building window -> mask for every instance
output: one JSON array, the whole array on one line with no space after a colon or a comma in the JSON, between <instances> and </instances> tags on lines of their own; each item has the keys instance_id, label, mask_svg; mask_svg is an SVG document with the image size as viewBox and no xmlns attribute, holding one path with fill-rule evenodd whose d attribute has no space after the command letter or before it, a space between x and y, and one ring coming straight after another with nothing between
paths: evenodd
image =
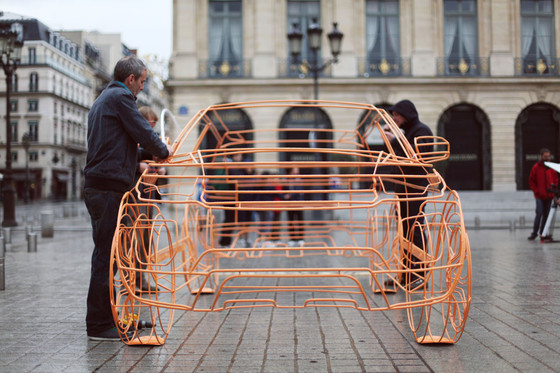
<instances>
[{"instance_id":1,"label":"building window","mask_svg":"<svg viewBox=\"0 0 560 373\"><path fill-rule=\"evenodd\" d=\"M475 0L444 0L444 67L445 75L477 75L479 71L478 52L477 5Z\"/></svg>"},{"instance_id":2,"label":"building window","mask_svg":"<svg viewBox=\"0 0 560 373\"><path fill-rule=\"evenodd\" d=\"M18 160L18 152L16 151L12 151L12 162L17 162Z\"/></svg>"},{"instance_id":3,"label":"building window","mask_svg":"<svg viewBox=\"0 0 560 373\"><path fill-rule=\"evenodd\" d=\"M18 122L14 121L10 123L11 131L11 142L17 142L18 140Z\"/></svg>"},{"instance_id":4,"label":"building window","mask_svg":"<svg viewBox=\"0 0 560 373\"><path fill-rule=\"evenodd\" d=\"M38 100L34 99L32 100L28 100L28 111L30 112L34 112L38 111Z\"/></svg>"},{"instance_id":5,"label":"building window","mask_svg":"<svg viewBox=\"0 0 560 373\"><path fill-rule=\"evenodd\" d=\"M534 75L544 75L557 73L558 69L555 59L554 16L553 0L521 0L521 34L522 70L523 74Z\"/></svg>"},{"instance_id":6,"label":"building window","mask_svg":"<svg viewBox=\"0 0 560 373\"><path fill-rule=\"evenodd\" d=\"M29 48L28 51L28 55L29 61L28 59L29 64L36 64L36 48Z\"/></svg>"},{"instance_id":7,"label":"building window","mask_svg":"<svg viewBox=\"0 0 560 373\"><path fill-rule=\"evenodd\" d=\"M37 151L29 151L29 161L32 162L37 162L39 156Z\"/></svg>"},{"instance_id":8,"label":"building window","mask_svg":"<svg viewBox=\"0 0 560 373\"><path fill-rule=\"evenodd\" d=\"M29 83L29 91L32 92L37 92L38 90L38 74L35 72L34 72L30 74Z\"/></svg>"},{"instance_id":9,"label":"building window","mask_svg":"<svg viewBox=\"0 0 560 373\"><path fill-rule=\"evenodd\" d=\"M401 74L399 19L399 2L396 0L368 0L366 3L366 24L367 74L376 76L397 75Z\"/></svg>"},{"instance_id":10,"label":"building window","mask_svg":"<svg viewBox=\"0 0 560 373\"><path fill-rule=\"evenodd\" d=\"M38 141L38 121L29 121L28 124L28 131L30 138L31 141Z\"/></svg>"},{"instance_id":11,"label":"building window","mask_svg":"<svg viewBox=\"0 0 560 373\"><path fill-rule=\"evenodd\" d=\"M13 74L12 76L11 85L11 92L18 92L18 76L17 74Z\"/></svg>"},{"instance_id":12,"label":"building window","mask_svg":"<svg viewBox=\"0 0 560 373\"><path fill-rule=\"evenodd\" d=\"M208 72L209 76L218 77L230 77L243 76L242 51L242 1L215 1L210 1L209 14L209 55Z\"/></svg>"},{"instance_id":13,"label":"building window","mask_svg":"<svg viewBox=\"0 0 560 373\"><path fill-rule=\"evenodd\" d=\"M299 30L303 34L302 45L302 50L297 61L290 61L291 66L290 71L291 73L294 66L299 66L304 61L310 61L312 54L309 44L306 30L313 22L314 18L319 25L321 24L320 9L320 2L315 0L301 1L293 1L289 0L287 6L287 29L288 31L292 30L293 25L296 24ZM321 64L321 53L319 49L317 52L318 59L317 64ZM291 58L289 49L287 53ZM295 71L296 75L300 73L299 71Z\"/></svg>"},{"instance_id":14,"label":"building window","mask_svg":"<svg viewBox=\"0 0 560 373\"><path fill-rule=\"evenodd\" d=\"M13 112L17 112L18 110L18 100L10 100L10 111Z\"/></svg>"}]
</instances>

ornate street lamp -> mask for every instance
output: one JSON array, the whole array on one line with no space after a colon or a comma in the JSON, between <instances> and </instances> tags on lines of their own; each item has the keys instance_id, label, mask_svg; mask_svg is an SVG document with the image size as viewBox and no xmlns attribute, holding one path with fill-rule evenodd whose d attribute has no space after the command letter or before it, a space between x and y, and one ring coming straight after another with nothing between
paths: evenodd
<instances>
[{"instance_id":1,"label":"ornate street lamp","mask_svg":"<svg viewBox=\"0 0 560 373\"><path fill-rule=\"evenodd\" d=\"M22 144L25 150L26 158L26 162L25 166L26 168L25 189L24 199L25 203L28 203L30 199L29 186L30 186L29 177L29 150L31 141L31 137L29 133L25 133L22 137Z\"/></svg>"},{"instance_id":2,"label":"ornate street lamp","mask_svg":"<svg viewBox=\"0 0 560 373\"><path fill-rule=\"evenodd\" d=\"M312 52L312 59L311 64L306 61L303 62L304 66L313 73L314 85L314 99L318 99L318 83L319 73L332 64L338 62L338 57L341 51L341 45L343 37L343 33L338 30L336 21L333 24L333 30L327 35L331 51L333 57L320 66L317 55L321 45L322 29L314 17L307 30L307 34L309 45ZM302 50L302 43L303 35L296 23L293 23L291 32L287 34L290 52L294 62L297 62L299 56Z\"/></svg>"},{"instance_id":3,"label":"ornate street lamp","mask_svg":"<svg viewBox=\"0 0 560 373\"><path fill-rule=\"evenodd\" d=\"M15 217L15 191L13 183L12 166L11 141L10 104L10 93L12 89L12 78L21 60L21 55L23 44L23 29L21 24L17 23L13 24L0 27L0 61L6 77L6 166L3 179L2 198L3 196L3 216L2 227L9 227L18 226Z\"/></svg>"}]
</instances>

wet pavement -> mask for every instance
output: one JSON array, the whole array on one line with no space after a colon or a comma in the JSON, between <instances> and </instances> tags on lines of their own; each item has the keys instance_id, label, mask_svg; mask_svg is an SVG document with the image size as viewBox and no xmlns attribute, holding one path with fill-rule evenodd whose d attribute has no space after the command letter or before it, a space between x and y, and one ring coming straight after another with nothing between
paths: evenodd
<instances>
[{"instance_id":1,"label":"wet pavement","mask_svg":"<svg viewBox=\"0 0 560 373\"><path fill-rule=\"evenodd\" d=\"M473 268L473 296L468 321L462 337L455 345L417 345L409 328L406 311L364 312L346 308L275 309L267 308L239 309L210 313L176 311L174 324L166 343L160 347L131 347L118 342L91 342L86 337L84 319L92 244L88 217L81 202L73 207L69 204L18 206L19 228L12 230L12 243L7 245L5 260L5 290L0 292L0 372L159 372L483 372L560 372L560 242L544 244L526 239L530 232L529 228L516 226L512 229L469 229ZM25 221L40 232L39 212L45 210L53 210L55 218L54 238L37 238L37 252L29 252L25 234Z\"/></svg>"}]
</instances>

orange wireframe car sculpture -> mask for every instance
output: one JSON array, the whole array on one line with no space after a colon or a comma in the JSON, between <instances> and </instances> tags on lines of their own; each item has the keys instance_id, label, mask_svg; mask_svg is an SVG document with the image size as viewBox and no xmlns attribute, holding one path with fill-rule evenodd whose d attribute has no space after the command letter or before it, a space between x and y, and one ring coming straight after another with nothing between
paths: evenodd
<instances>
[{"instance_id":1,"label":"orange wireframe car sculpture","mask_svg":"<svg viewBox=\"0 0 560 373\"><path fill-rule=\"evenodd\" d=\"M164 176L145 172L136 185L122 200L112 251L111 294L114 317L126 344L164 344L173 323L175 310L211 312L244 307L350 307L363 311L406 309L411 329L418 343L455 343L463 333L471 301L472 274L469 244L458 194L449 188L432 163L448 158L450 145L440 137L423 138L423 144L409 144L388 113L371 105L328 101L310 101L299 103L284 101L269 101L214 105L197 113L181 132L174 144L174 154L164 166L169 173ZM270 119L271 112L281 113L291 111L304 122L274 129L234 130L226 128L225 119L240 110L255 120ZM418 286L401 285L401 280L415 271L410 265L412 255L420 261L422 280ZM408 201L421 201L424 207L419 216L402 217L398 205ZM326 112L339 128L351 127L340 123L359 123L358 127L344 130L319 128L314 121ZM384 149L372 150L365 139L376 137ZM413 230L422 235L424 249L412 243ZM383 129L385 124L398 140L390 143ZM396 192L395 184L410 186L405 194ZM413 187L415 177L424 180L423 187ZM396 156L394 146L400 146L405 157ZM269 211L280 213L284 219L273 218ZM260 213L264 218L254 221L249 217ZM428 153L421 150L427 144L434 149Z\"/></svg>"}]
</instances>

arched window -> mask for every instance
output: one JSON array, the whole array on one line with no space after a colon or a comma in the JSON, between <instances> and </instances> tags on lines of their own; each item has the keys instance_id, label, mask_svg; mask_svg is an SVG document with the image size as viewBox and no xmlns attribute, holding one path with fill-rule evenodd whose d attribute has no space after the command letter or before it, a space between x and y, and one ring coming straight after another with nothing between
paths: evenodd
<instances>
[{"instance_id":1,"label":"arched window","mask_svg":"<svg viewBox=\"0 0 560 373\"><path fill-rule=\"evenodd\" d=\"M207 132L201 145L201 149L214 149L225 146L230 143L234 142L242 137L245 141L249 141L253 140L253 132L243 133L235 133L228 136L223 136L229 131L234 131L253 130L253 125L251 120L243 109L230 109L211 111L207 114L209 120L215 125L218 132L218 136L211 131ZM202 131L205 125L203 120L201 123L200 131ZM252 153L247 160L252 160ZM252 146L248 144L244 144L243 147Z\"/></svg>"},{"instance_id":2,"label":"arched window","mask_svg":"<svg viewBox=\"0 0 560 373\"><path fill-rule=\"evenodd\" d=\"M541 148L548 148L551 152L552 158L552 162L560 162L560 112L559 108L547 103L538 103L525 108L520 114L517 119L515 129L516 163L516 182L518 190L524 190L529 189L528 179L532 167L540 158L539 152Z\"/></svg>"},{"instance_id":3,"label":"arched window","mask_svg":"<svg viewBox=\"0 0 560 373\"><path fill-rule=\"evenodd\" d=\"M330 143L321 142L322 139L332 139L332 132L326 131L321 131L321 129L332 129L332 123L325 111L319 108L303 107L293 107L286 112L282 117L280 123L280 136L279 141L281 147L332 147ZM321 161L326 161L324 152L318 154L306 152L289 152L280 154L281 161L308 161L312 160Z\"/></svg>"},{"instance_id":4,"label":"arched window","mask_svg":"<svg viewBox=\"0 0 560 373\"><path fill-rule=\"evenodd\" d=\"M446 110L442 115L438 123L437 133L448 140L450 144L450 157L447 161L439 163L436 167L442 175L447 183L452 189L463 190L490 190L492 181L491 158L490 124L487 116L480 108L469 104L458 104Z\"/></svg>"}]
</instances>

